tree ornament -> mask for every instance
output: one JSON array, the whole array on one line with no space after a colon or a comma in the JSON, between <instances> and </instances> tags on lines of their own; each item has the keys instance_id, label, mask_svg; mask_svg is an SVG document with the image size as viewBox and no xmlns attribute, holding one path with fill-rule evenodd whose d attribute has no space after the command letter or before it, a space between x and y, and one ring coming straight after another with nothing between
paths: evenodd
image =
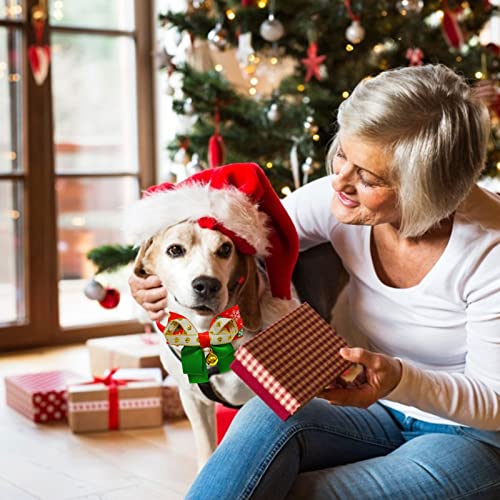
<instances>
[{"instance_id":1,"label":"tree ornament","mask_svg":"<svg viewBox=\"0 0 500 500\"><path fill-rule=\"evenodd\" d=\"M215 121L215 127L214 134L210 137L208 147L208 160L210 168L213 168L222 165L224 162L224 144L223 139L219 131L220 119L220 115L218 107L215 112L214 123Z\"/></svg>"},{"instance_id":2,"label":"tree ornament","mask_svg":"<svg viewBox=\"0 0 500 500\"><path fill-rule=\"evenodd\" d=\"M93 300L99 300L97 301L103 300L106 294L105 288L93 277L86 285L84 289L84 294L88 299Z\"/></svg>"},{"instance_id":3,"label":"tree ornament","mask_svg":"<svg viewBox=\"0 0 500 500\"><path fill-rule=\"evenodd\" d=\"M33 78L38 86L42 86L48 75L51 55L50 46L44 43L43 37L47 19L47 8L45 3L40 2L38 5L34 5L31 10L31 23L34 35L34 42L28 48L28 58L32 72Z\"/></svg>"},{"instance_id":4,"label":"tree ornament","mask_svg":"<svg viewBox=\"0 0 500 500\"><path fill-rule=\"evenodd\" d=\"M267 117L270 122L275 123L281 118L281 114L277 103L272 103L269 108L267 112Z\"/></svg>"},{"instance_id":5,"label":"tree ornament","mask_svg":"<svg viewBox=\"0 0 500 500\"><path fill-rule=\"evenodd\" d=\"M365 36L365 31L361 24L359 20L353 20L349 27L347 28L345 33L346 39L350 42L354 44L358 44L362 42Z\"/></svg>"},{"instance_id":6,"label":"tree ornament","mask_svg":"<svg viewBox=\"0 0 500 500\"><path fill-rule=\"evenodd\" d=\"M194 153L192 156L191 160L186 166L187 172L190 176L196 173L200 172L204 170L204 166L201 162L198 154Z\"/></svg>"},{"instance_id":7,"label":"tree ornament","mask_svg":"<svg viewBox=\"0 0 500 500\"><path fill-rule=\"evenodd\" d=\"M270 13L266 21L263 22L260 27L260 34L263 39L269 42L275 42L282 38L285 34L285 30L282 23L277 19L275 17L273 13Z\"/></svg>"},{"instance_id":8,"label":"tree ornament","mask_svg":"<svg viewBox=\"0 0 500 500\"><path fill-rule=\"evenodd\" d=\"M421 12L423 8L424 4L424 0L399 0L396 4L396 8L401 15L405 16L409 14L417 14Z\"/></svg>"},{"instance_id":9,"label":"tree ornament","mask_svg":"<svg viewBox=\"0 0 500 500\"><path fill-rule=\"evenodd\" d=\"M224 51L228 46L228 30L224 29L221 22L218 22L214 28L208 33L208 40L211 47L220 51Z\"/></svg>"},{"instance_id":10,"label":"tree ornament","mask_svg":"<svg viewBox=\"0 0 500 500\"><path fill-rule=\"evenodd\" d=\"M165 69L169 76L176 70L176 66L173 62L174 56L168 53L165 47L161 47L155 54L155 57L157 66L159 70Z\"/></svg>"},{"instance_id":11,"label":"tree ornament","mask_svg":"<svg viewBox=\"0 0 500 500\"><path fill-rule=\"evenodd\" d=\"M239 63L241 67L245 67L248 65L250 56L254 55L255 52L252 46L252 33L250 32L239 34L238 39L238 47L236 52L236 56Z\"/></svg>"},{"instance_id":12,"label":"tree ornament","mask_svg":"<svg viewBox=\"0 0 500 500\"><path fill-rule=\"evenodd\" d=\"M194 114L195 110L192 98L188 97L185 101L183 106L183 110L184 114L188 116L192 116Z\"/></svg>"},{"instance_id":13,"label":"tree ornament","mask_svg":"<svg viewBox=\"0 0 500 500\"><path fill-rule=\"evenodd\" d=\"M421 66L423 63L423 59L424 55L423 51L419 48L408 48L406 52L405 56L409 61L409 66Z\"/></svg>"},{"instance_id":14,"label":"tree ornament","mask_svg":"<svg viewBox=\"0 0 500 500\"><path fill-rule=\"evenodd\" d=\"M91 300L96 300L103 308L110 309L115 307L119 304L120 298L120 294L118 290L111 288L107 287L103 287L98 281L93 278L85 285L84 292L85 296Z\"/></svg>"},{"instance_id":15,"label":"tree ornament","mask_svg":"<svg viewBox=\"0 0 500 500\"><path fill-rule=\"evenodd\" d=\"M117 307L120 301L120 294L118 290L111 288L105 288L105 295L103 299L98 302L103 308L107 309L111 309Z\"/></svg>"},{"instance_id":16,"label":"tree ornament","mask_svg":"<svg viewBox=\"0 0 500 500\"><path fill-rule=\"evenodd\" d=\"M461 8L456 9L453 11L449 9L447 0L443 0L444 14L442 20L442 29L445 40L449 46L456 49L460 49L464 43L463 35L457 20L457 17L460 11L461 13Z\"/></svg>"},{"instance_id":17,"label":"tree ornament","mask_svg":"<svg viewBox=\"0 0 500 500\"><path fill-rule=\"evenodd\" d=\"M317 45L315 42L311 42L308 49L307 53L308 57L301 60L304 65L307 69L305 77L305 82L309 82L313 76L319 81L322 79L320 68L321 65L326 58L326 55L317 56Z\"/></svg>"}]
</instances>

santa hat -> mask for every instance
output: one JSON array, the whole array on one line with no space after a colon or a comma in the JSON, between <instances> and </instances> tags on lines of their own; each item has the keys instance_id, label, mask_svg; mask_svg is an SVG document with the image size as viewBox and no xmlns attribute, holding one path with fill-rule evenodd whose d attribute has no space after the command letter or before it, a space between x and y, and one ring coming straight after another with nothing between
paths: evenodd
<instances>
[{"instance_id":1,"label":"santa hat","mask_svg":"<svg viewBox=\"0 0 500 500\"><path fill-rule=\"evenodd\" d=\"M298 237L294 226L272 186L263 171L256 163L240 163L204 170L177 184L165 183L151 187L144 192L143 198L127 209L126 216L126 231L136 244L141 244L162 229L184 221L196 221L202 227L220 231L230 238L241 253L264 257L272 295L279 298L290 299L291 295L290 285L293 271L298 255Z\"/></svg>"}]
</instances>

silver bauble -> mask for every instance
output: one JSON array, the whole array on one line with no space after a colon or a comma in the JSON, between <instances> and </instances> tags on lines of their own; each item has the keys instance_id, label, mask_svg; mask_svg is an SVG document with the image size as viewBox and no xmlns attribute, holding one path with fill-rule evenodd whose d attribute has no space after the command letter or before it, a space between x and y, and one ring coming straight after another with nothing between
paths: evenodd
<instances>
[{"instance_id":1,"label":"silver bauble","mask_svg":"<svg viewBox=\"0 0 500 500\"><path fill-rule=\"evenodd\" d=\"M281 114L277 103L272 103L269 108L267 112L267 117L270 122L274 123L280 120Z\"/></svg>"},{"instance_id":2,"label":"silver bauble","mask_svg":"<svg viewBox=\"0 0 500 500\"><path fill-rule=\"evenodd\" d=\"M400 14L404 15L411 14L417 14L421 12L424 5L424 0L400 0L396 3L396 7Z\"/></svg>"},{"instance_id":3,"label":"silver bauble","mask_svg":"<svg viewBox=\"0 0 500 500\"><path fill-rule=\"evenodd\" d=\"M260 29L260 34L263 39L269 42L275 42L282 38L285 33L285 30L281 22L275 18L273 14L269 14L268 19L261 24Z\"/></svg>"},{"instance_id":4,"label":"silver bauble","mask_svg":"<svg viewBox=\"0 0 500 500\"><path fill-rule=\"evenodd\" d=\"M345 35L348 41L354 44L358 44L362 42L365 36L365 31L358 20L354 20L351 24L346 30Z\"/></svg>"},{"instance_id":5,"label":"silver bauble","mask_svg":"<svg viewBox=\"0 0 500 500\"><path fill-rule=\"evenodd\" d=\"M224 51L228 46L228 34L227 30L223 28L221 23L217 23L215 27L208 33L208 40L211 47L219 50Z\"/></svg>"},{"instance_id":6,"label":"silver bauble","mask_svg":"<svg viewBox=\"0 0 500 500\"><path fill-rule=\"evenodd\" d=\"M99 301L103 300L106 294L106 290L99 282L92 278L86 285L84 289L84 295L91 300L95 300Z\"/></svg>"}]
</instances>

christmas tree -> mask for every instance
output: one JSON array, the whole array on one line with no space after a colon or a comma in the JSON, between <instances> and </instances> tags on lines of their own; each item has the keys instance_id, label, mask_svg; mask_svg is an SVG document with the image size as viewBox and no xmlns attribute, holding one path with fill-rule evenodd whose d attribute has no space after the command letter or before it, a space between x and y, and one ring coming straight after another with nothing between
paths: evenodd
<instances>
[{"instance_id":1,"label":"christmas tree","mask_svg":"<svg viewBox=\"0 0 500 500\"><path fill-rule=\"evenodd\" d=\"M178 115L194 116L192 127L180 133L169 147L175 158L185 162L194 158L187 166L188 175L204 166L241 161L254 161L264 167L277 192L285 194L314 177L324 175L324 161L328 145L335 130L335 112L342 100L347 98L359 81L390 68L427 63L442 63L464 75L472 85L486 79L498 80L500 70L498 56L499 19L498 0L480 0L472 2L447 0L333 0L275 0L189 0L187 12L163 12L159 17L164 30L176 32L179 49L161 52L160 63L171 81L181 82L176 89L167 88L174 95L173 106ZM493 130L485 174L500 175L500 128L498 115L492 112ZM291 61L293 70L269 92L259 90L259 84ZM232 84L226 73L238 66L246 86ZM232 64L217 64L217 57L232 47L236 49ZM183 36L192 41L185 57L180 56ZM199 158L206 159L205 165L200 165Z\"/></svg>"},{"instance_id":2,"label":"christmas tree","mask_svg":"<svg viewBox=\"0 0 500 500\"><path fill-rule=\"evenodd\" d=\"M188 0L187 11L160 13L159 21L169 43L160 48L157 56L160 69L167 78L166 92L172 96L173 107L178 115L190 117L188 128L180 131L168 147L177 165L176 176L159 181L178 180L203 168L231 162L254 161L262 166L279 194L283 195L314 178L325 174L324 161L328 145L335 131L335 112L342 100L348 97L358 82L390 68L427 63L442 63L464 75L472 85L499 78L500 0L455 1L451 0L286 0ZM101 273L135 256L136 248L103 245L88 255ZM496 102L491 102L492 130L485 175L500 176L500 101L497 94Z\"/></svg>"}]
</instances>

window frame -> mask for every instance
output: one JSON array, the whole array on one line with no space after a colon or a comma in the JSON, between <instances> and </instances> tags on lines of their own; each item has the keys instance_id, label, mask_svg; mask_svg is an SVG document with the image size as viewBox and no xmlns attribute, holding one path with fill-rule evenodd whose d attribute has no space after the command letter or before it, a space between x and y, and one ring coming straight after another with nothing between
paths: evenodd
<instances>
[{"instance_id":1,"label":"window frame","mask_svg":"<svg viewBox=\"0 0 500 500\"><path fill-rule=\"evenodd\" d=\"M43 85L38 86L32 77L27 58L27 48L34 40L31 24L31 9L39 0L24 0L22 4L24 15L22 20L0 20L0 27L14 27L20 30L22 37L22 131L23 135L22 154L23 167L20 172L0 173L0 181L9 180L23 184L23 221L24 279L26 320L22 322L0 323L0 351L81 342L90 338L141 332L144 328L138 321L128 321L61 328L59 321L59 312L57 232L57 218L55 184L57 177L55 173L54 142L54 127L52 113L51 70ZM122 175L137 177L140 190L155 183L156 161L154 98L155 93L154 70L154 35L155 31L154 0L134 0L135 29L131 31L86 28L67 26L47 26L44 35L44 43L49 43L50 32L68 32L116 36L130 36L135 41L138 153L139 173L126 173ZM82 177L103 177L100 173L90 174L82 173Z\"/></svg>"}]
</instances>

